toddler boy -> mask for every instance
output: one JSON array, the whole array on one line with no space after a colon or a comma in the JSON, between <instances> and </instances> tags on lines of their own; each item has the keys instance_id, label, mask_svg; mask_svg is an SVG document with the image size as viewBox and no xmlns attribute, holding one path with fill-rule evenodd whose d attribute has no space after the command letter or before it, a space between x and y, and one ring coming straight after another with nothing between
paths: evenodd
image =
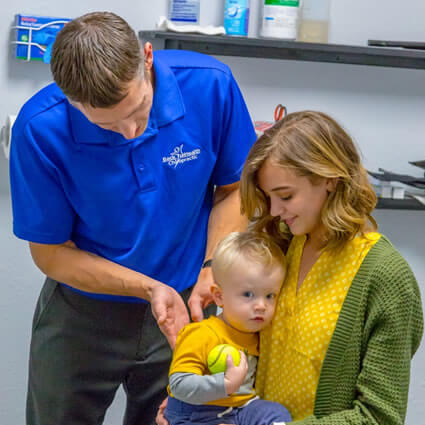
<instances>
[{"instance_id":1,"label":"toddler boy","mask_svg":"<svg viewBox=\"0 0 425 425\"><path fill-rule=\"evenodd\" d=\"M291 420L289 412L280 404L259 399L255 392L254 384L258 353L259 336L258 332L270 323L273 317L277 299L286 271L285 258L280 248L265 234L250 232L234 232L221 241L216 250L212 263L212 270L215 282L211 289L214 301L223 310L219 315L185 326L179 333L169 373L169 398L164 414L170 425L184 425L203 423L213 424L229 423L240 425L264 425L281 424ZM219 344L229 344L240 350L241 358L239 365L235 366L231 357L227 357L225 372L213 374L208 371L207 360L209 351Z\"/></svg>"}]
</instances>

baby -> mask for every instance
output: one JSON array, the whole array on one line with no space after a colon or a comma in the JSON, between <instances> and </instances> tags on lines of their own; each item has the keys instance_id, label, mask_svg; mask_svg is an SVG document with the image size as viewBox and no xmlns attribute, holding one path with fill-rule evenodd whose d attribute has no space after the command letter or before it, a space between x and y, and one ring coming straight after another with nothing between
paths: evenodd
<instances>
[{"instance_id":1,"label":"baby","mask_svg":"<svg viewBox=\"0 0 425 425\"><path fill-rule=\"evenodd\" d=\"M276 302L286 271L285 258L281 250L266 234L249 232L234 232L223 239L217 247L212 263L212 270L214 281L211 290L215 302L222 310L221 314L186 326L179 333L169 373L169 398L164 414L170 425L176 425L206 423L213 425L225 422L240 425L264 425L281 424L291 420L291 416L283 406L277 403L261 400L255 393L254 384L258 356L259 332L271 322L274 314ZM229 344L240 350L241 358L238 366L234 365L232 357L227 357L225 372L213 374L208 371L207 358L209 353L217 344Z\"/></svg>"}]
</instances>

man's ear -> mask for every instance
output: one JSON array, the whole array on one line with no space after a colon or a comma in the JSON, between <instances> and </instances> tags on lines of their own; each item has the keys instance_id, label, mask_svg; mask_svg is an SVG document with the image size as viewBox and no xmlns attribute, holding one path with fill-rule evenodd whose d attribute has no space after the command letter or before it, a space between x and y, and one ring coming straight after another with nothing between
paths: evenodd
<instances>
[{"instance_id":1,"label":"man's ear","mask_svg":"<svg viewBox=\"0 0 425 425\"><path fill-rule=\"evenodd\" d=\"M223 305L223 295L221 287L215 283L213 283L210 288L210 290L212 297L214 301L217 306L222 307Z\"/></svg>"},{"instance_id":2,"label":"man's ear","mask_svg":"<svg viewBox=\"0 0 425 425\"><path fill-rule=\"evenodd\" d=\"M147 42L146 42L143 48L144 60L145 70L149 71L152 69L153 61L153 51L151 43Z\"/></svg>"}]
</instances>

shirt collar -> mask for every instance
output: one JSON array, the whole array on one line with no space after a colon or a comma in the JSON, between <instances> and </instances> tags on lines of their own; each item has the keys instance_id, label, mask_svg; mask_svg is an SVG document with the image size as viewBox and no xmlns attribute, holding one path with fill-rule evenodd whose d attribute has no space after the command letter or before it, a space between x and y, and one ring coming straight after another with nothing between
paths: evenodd
<instances>
[{"instance_id":1,"label":"shirt collar","mask_svg":"<svg viewBox=\"0 0 425 425\"><path fill-rule=\"evenodd\" d=\"M155 88L154 95L153 104L151 112L155 117L158 127L164 126L176 120L185 114L185 108L182 95L175 75L169 66L162 60L154 55Z\"/></svg>"},{"instance_id":2,"label":"shirt collar","mask_svg":"<svg viewBox=\"0 0 425 425\"><path fill-rule=\"evenodd\" d=\"M143 140L153 136L158 132L158 128L166 125L176 120L184 115L185 111L182 95L175 76L170 67L162 60L154 57L155 84L153 102L150 113L148 126L144 133L137 139L132 139L128 140L118 133L104 129L92 123L76 108L68 102L68 108L72 132L74 140L78 143L87 144L98 144L121 145L133 142L135 140Z\"/></svg>"}]
</instances>

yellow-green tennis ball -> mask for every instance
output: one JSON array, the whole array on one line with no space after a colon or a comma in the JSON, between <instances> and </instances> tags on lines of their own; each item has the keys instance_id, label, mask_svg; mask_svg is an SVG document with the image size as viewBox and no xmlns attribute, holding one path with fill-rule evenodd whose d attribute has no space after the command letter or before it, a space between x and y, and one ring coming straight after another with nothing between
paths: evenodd
<instances>
[{"instance_id":1,"label":"yellow-green tennis ball","mask_svg":"<svg viewBox=\"0 0 425 425\"><path fill-rule=\"evenodd\" d=\"M231 345L227 344L221 344L216 346L209 352L207 360L208 367L211 373L214 374L224 372L226 371L226 359L229 354L232 356L233 362L235 366L238 366L240 362L240 353L236 348Z\"/></svg>"}]
</instances>

